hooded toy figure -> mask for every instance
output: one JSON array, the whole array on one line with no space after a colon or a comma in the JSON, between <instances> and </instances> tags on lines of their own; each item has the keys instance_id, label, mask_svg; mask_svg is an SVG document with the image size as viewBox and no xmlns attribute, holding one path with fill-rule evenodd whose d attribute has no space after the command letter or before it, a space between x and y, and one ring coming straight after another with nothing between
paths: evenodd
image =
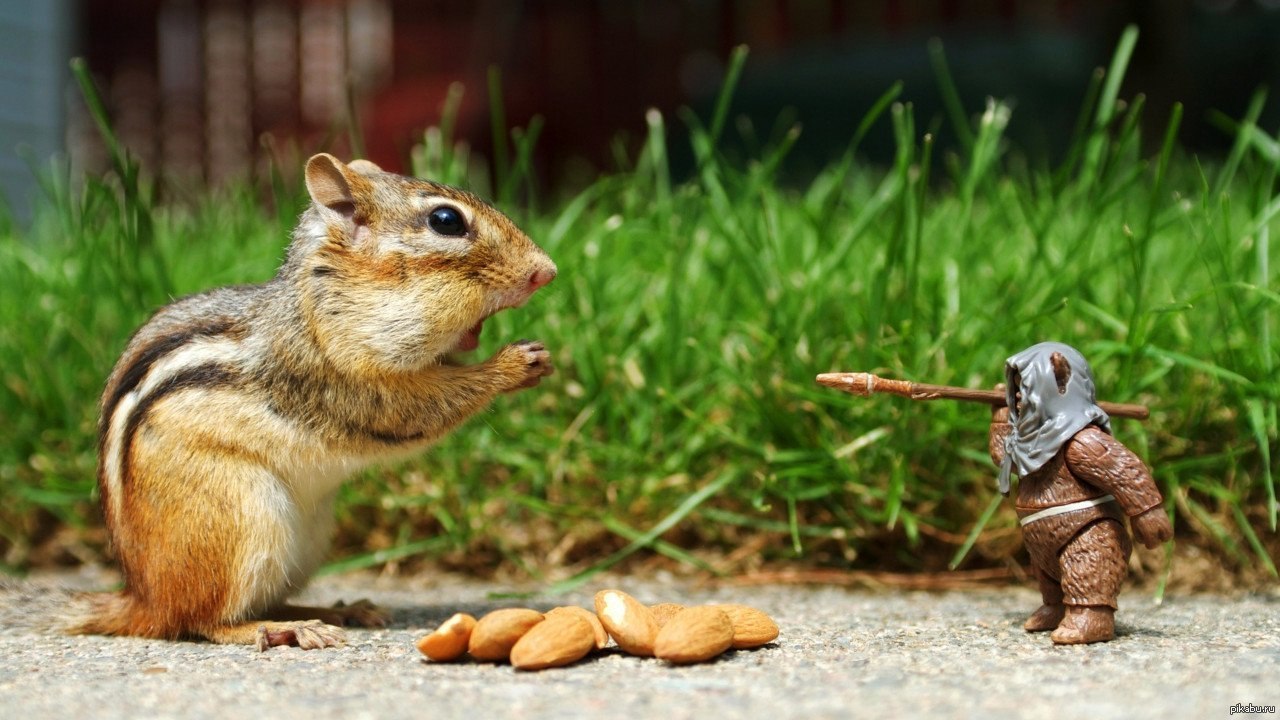
<instances>
[{"instance_id":1,"label":"hooded toy figure","mask_svg":"<svg viewBox=\"0 0 1280 720\"><path fill-rule=\"evenodd\" d=\"M994 409L989 439L990 455L1000 469L999 490L1008 495L1012 473L1020 477L1015 506L1044 604L1023 625L1028 632L1053 631L1051 638L1056 644L1078 644L1112 640L1119 588L1125 576L1131 545L1122 520L1128 515L1136 538L1149 548L1171 539L1173 529L1162 507L1162 497L1150 473L1138 457L1112 437L1108 415L1096 403L1093 376L1086 359L1073 347L1048 341L1031 347L1009 358L1005 365L1007 406Z\"/></svg>"}]
</instances>

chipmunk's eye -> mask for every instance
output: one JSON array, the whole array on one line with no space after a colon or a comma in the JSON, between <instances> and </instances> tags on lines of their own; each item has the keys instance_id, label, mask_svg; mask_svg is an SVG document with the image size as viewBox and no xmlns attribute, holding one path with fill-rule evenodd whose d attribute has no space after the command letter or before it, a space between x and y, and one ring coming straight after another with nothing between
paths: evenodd
<instances>
[{"instance_id":1,"label":"chipmunk's eye","mask_svg":"<svg viewBox=\"0 0 1280 720\"><path fill-rule=\"evenodd\" d=\"M428 225L436 233L446 236L464 236L467 232L466 224L460 211L450 206L441 206L431 211L428 218Z\"/></svg>"}]
</instances>

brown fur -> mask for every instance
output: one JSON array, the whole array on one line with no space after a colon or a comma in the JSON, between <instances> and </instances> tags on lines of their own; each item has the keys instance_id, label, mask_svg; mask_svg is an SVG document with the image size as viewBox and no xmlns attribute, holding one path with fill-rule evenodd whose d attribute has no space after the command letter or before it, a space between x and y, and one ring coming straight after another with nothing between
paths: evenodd
<instances>
[{"instance_id":1,"label":"brown fur","mask_svg":"<svg viewBox=\"0 0 1280 720\"><path fill-rule=\"evenodd\" d=\"M1159 489L1140 459L1101 428L1088 425L1067 442L1052 459L1035 471L1019 479L1016 509L1021 518L1047 508L1112 494L1116 501L1037 520L1021 527L1042 597L1042 605L1023 625L1030 632L1054 630L1052 641L1062 645L1111 640L1114 635L1113 616L1133 544L1123 525L1125 515L1136 520L1152 511L1158 514L1161 501ZM1004 455L1004 440L1011 431L1007 408L1000 408L994 413L989 435L989 453L998 466ZM1138 536L1148 544L1169 539L1172 531L1165 518L1161 529L1151 537Z\"/></svg>"},{"instance_id":2,"label":"brown fur","mask_svg":"<svg viewBox=\"0 0 1280 720\"><path fill-rule=\"evenodd\" d=\"M97 596L73 632L162 638L201 637L217 641L326 647L341 641L336 623L380 623L383 616L365 603L326 610L285 605L322 558L332 524L331 503L342 478L361 466L419 451L486 406L497 395L532 386L552 371L549 356L539 343L523 342L504 347L488 360L468 367L442 360L487 315L521 303L555 276L555 264L504 216L467 192L382 172L364 160L347 167L329 155L317 155L307 164L307 183L314 202L303 216L278 276L264 285L219 289L180 300L161 310L134 335L108 380L102 399L99 476L106 522L126 582L123 592ZM465 237L441 236L431 229L427 214L442 203L457 207L468 221Z\"/></svg>"}]
</instances>

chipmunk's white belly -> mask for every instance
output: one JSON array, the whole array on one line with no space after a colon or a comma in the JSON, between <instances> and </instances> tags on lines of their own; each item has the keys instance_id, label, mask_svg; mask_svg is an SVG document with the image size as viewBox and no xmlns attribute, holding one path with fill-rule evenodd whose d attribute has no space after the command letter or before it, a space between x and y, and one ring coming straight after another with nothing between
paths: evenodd
<instances>
[{"instance_id":1,"label":"chipmunk's white belly","mask_svg":"<svg viewBox=\"0 0 1280 720\"><path fill-rule=\"evenodd\" d=\"M272 550L245 557L244 572L249 576L269 575L268 582L248 584L260 589L255 597L249 598L249 612L262 611L280 603L302 588L327 558L336 524L334 507L337 493L342 483L355 473L367 467L395 456L408 456L421 451L422 447L398 449L391 453L356 455L317 442L312 435L301 433L282 418L275 418L282 425L266 435L275 437L268 443L275 448L271 455L272 473L277 483L271 492L262 495L265 506L252 511L262 516L276 518L280 531L272 542L263 546Z\"/></svg>"},{"instance_id":2,"label":"chipmunk's white belly","mask_svg":"<svg viewBox=\"0 0 1280 720\"><path fill-rule=\"evenodd\" d=\"M237 604L242 615L255 615L281 603L304 586L327 556L334 525L333 494L313 504L299 504L283 484L278 484L269 492L250 498L250 506L243 509L262 518L262 524L254 533L254 541L246 543L241 553L239 574L244 580L240 585L243 593Z\"/></svg>"},{"instance_id":3,"label":"chipmunk's white belly","mask_svg":"<svg viewBox=\"0 0 1280 720\"><path fill-rule=\"evenodd\" d=\"M248 526L238 553L239 595L232 603L232 614L248 616L270 609L301 588L327 557L335 525L334 504L339 485L364 463L337 456L315 440L313 435L275 413L265 403L245 402L241 394L226 392L217 404L221 406L209 416L229 420L246 456L259 458L260 466L247 481L250 486L237 495L241 517L254 519Z\"/></svg>"}]
</instances>

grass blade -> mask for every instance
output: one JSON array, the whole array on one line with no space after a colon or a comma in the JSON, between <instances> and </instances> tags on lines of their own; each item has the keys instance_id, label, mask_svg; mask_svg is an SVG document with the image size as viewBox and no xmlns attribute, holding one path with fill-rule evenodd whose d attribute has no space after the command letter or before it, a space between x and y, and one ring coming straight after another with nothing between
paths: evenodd
<instances>
[{"instance_id":1,"label":"grass blade","mask_svg":"<svg viewBox=\"0 0 1280 720\"><path fill-rule=\"evenodd\" d=\"M488 70L488 88L489 96L491 133L493 148L494 188L505 188L510 167L507 123L502 88L501 69L496 65L491 65ZM499 203L506 204L511 199L507 196L499 194L497 198Z\"/></svg>"},{"instance_id":2,"label":"grass blade","mask_svg":"<svg viewBox=\"0 0 1280 720\"><path fill-rule=\"evenodd\" d=\"M1119 90L1138 38L1138 28L1134 25L1128 25L1122 34L1105 77L1099 96L1091 134L1085 146L1082 175L1088 183L1092 183L1098 180L1100 169L1108 143L1106 129L1115 117Z\"/></svg>"},{"instance_id":3,"label":"grass blade","mask_svg":"<svg viewBox=\"0 0 1280 720\"><path fill-rule=\"evenodd\" d=\"M555 583L546 591L550 594L556 595L568 592L587 582L593 577L610 568L639 550L648 547L661 535L673 527L709 498L723 490L737 475L730 473L724 473L688 496L670 513L647 531L634 538L627 545L586 569L562 581Z\"/></svg>"},{"instance_id":4,"label":"grass blade","mask_svg":"<svg viewBox=\"0 0 1280 720\"><path fill-rule=\"evenodd\" d=\"M963 151L967 154L972 152L975 142L975 138L947 62L942 41L936 37L930 39L927 47L936 82L942 97L944 107L950 117L951 124Z\"/></svg>"},{"instance_id":5,"label":"grass blade","mask_svg":"<svg viewBox=\"0 0 1280 720\"><path fill-rule=\"evenodd\" d=\"M725 77L721 84L721 88L716 100L711 124L709 129L710 143L714 147L718 142L727 119L731 101L749 52L747 45L739 45L734 48L730 56Z\"/></svg>"},{"instance_id":6,"label":"grass blade","mask_svg":"<svg viewBox=\"0 0 1280 720\"><path fill-rule=\"evenodd\" d=\"M966 536L963 542L951 559L948 565L949 569L954 570L959 567L980 536L982 531L989 522L1005 498L997 492L991 499L977 521Z\"/></svg>"}]
</instances>

